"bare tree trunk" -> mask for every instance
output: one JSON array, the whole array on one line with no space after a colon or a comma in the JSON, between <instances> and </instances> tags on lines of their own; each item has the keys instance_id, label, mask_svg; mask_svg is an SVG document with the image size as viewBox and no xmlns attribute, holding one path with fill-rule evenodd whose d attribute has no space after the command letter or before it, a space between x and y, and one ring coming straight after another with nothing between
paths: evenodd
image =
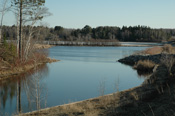
<instances>
[{"instance_id":1,"label":"bare tree trunk","mask_svg":"<svg viewBox=\"0 0 175 116\"><path fill-rule=\"evenodd\" d=\"M32 34L29 30L29 35L26 45L24 53L25 60L27 60L30 47L30 43L32 35Z\"/></svg>"},{"instance_id":2,"label":"bare tree trunk","mask_svg":"<svg viewBox=\"0 0 175 116\"><path fill-rule=\"evenodd\" d=\"M23 5L22 7L23 3L23 0L20 0L20 7L19 5L20 9L20 15L19 28L19 57L22 61L22 11Z\"/></svg>"},{"instance_id":3,"label":"bare tree trunk","mask_svg":"<svg viewBox=\"0 0 175 116\"><path fill-rule=\"evenodd\" d=\"M17 56L19 56L19 17L20 11L18 9L17 14Z\"/></svg>"}]
</instances>

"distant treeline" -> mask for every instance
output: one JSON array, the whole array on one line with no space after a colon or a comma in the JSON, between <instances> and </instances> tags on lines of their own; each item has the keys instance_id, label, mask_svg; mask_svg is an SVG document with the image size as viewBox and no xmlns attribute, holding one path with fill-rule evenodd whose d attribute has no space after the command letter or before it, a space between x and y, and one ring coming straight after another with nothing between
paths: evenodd
<instances>
[{"instance_id":1,"label":"distant treeline","mask_svg":"<svg viewBox=\"0 0 175 116\"><path fill-rule=\"evenodd\" d=\"M55 26L54 28L50 28L41 26L37 26L33 28L33 34L32 32L33 38L32 36L33 39L42 40L61 41L119 41L131 41L136 42L134 41L143 42L156 42L168 40L172 39L175 35L175 29L153 29L149 27L145 26L137 26L129 27L123 26L122 28L118 27L105 26L101 26L94 28L89 27L91 26L86 25L84 28L80 29L70 29L64 28L60 26ZM16 32L17 28L14 24L14 26L3 26L3 33L7 38L8 39L14 40L17 38L17 34ZM30 26L24 26L23 29L24 37L28 35L29 35L30 31L29 30Z\"/></svg>"}]
</instances>

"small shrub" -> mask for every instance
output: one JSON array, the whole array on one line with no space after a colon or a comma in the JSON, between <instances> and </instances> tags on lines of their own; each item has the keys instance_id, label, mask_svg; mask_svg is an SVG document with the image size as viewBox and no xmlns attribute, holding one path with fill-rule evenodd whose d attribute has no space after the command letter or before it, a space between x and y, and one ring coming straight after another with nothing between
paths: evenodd
<instances>
[{"instance_id":1,"label":"small shrub","mask_svg":"<svg viewBox=\"0 0 175 116\"><path fill-rule=\"evenodd\" d=\"M6 44L8 45L4 44L6 45L3 44L0 48L0 59L4 59L2 60L6 61L10 63L13 63L16 59L17 55L16 50L16 46L13 44Z\"/></svg>"},{"instance_id":2,"label":"small shrub","mask_svg":"<svg viewBox=\"0 0 175 116\"><path fill-rule=\"evenodd\" d=\"M164 65L167 69L170 75L172 75L172 68L175 64L175 58L171 55L166 54L162 54L161 60L160 60L162 65Z\"/></svg>"},{"instance_id":3,"label":"small shrub","mask_svg":"<svg viewBox=\"0 0 175 116\"><path fill-rule=\"evenodd\" d=\"M6 35L4 35L2 45L4 48L8 48L8 44L6 40Z\"/></svg>"},{"instance_id":4,"label":"small shrub","mask_svg":"<svg viewBox=\"0 0 175 116\"><path fill-rule=\"evenodd\" d=\"M153 70L153 69L156 64L153 62L149 60L139 60L136 65L135 64L133 68L138 70L141 71L145 71L143 72L147 71L148 71L148 72Z\"/></svg>"},{"instance_id":5,"label":"small shrub","mask_svg":"<svg viewBox=\"0 0 175 116\"><path fill-rule=\"evenodd\" d=\"M47 59L48 55L48 54L46 50L35 50L37 51L32 51L27 59L27 61L26 59L24 63L23 61L21 65L31 65L37 63L35 64L40 63L47 62L48 57Z\"/></svg>"}]
</instances>

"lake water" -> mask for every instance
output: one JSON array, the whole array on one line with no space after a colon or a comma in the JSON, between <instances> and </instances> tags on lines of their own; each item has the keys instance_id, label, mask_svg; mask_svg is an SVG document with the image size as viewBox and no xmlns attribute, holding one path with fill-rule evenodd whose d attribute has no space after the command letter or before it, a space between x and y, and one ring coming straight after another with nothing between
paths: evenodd
<instances>
[{"instance_id":1,"label":"lake water","mask_svg":"<svg viewBox=\"0 0 175 116\"><path fill-rule=\"evenodd\" d=\"M26 112L32 111L37 109L37 103L42 108L54 106L72 102L79 101L91 98L97 97L103 94L109 94L115 92L118 87L120 91L140 85L144 80L144 79L138 76L137 72L130 67L115 61L119 59L141 50L146 49L146 47L79 47L57 46L49 49L49 57L53 58L61 60L61 61L45 65L40 67L37 73L30 72L26 75L22 75L19 77L14 77L11 79L0 83L0 111L3 115L6 113L10 115L16 113L19 109L19 105L23 113ZM20 94L21 92L21 101L19 104L19 82L21 86Z\"/></svg>"}]
</instances>

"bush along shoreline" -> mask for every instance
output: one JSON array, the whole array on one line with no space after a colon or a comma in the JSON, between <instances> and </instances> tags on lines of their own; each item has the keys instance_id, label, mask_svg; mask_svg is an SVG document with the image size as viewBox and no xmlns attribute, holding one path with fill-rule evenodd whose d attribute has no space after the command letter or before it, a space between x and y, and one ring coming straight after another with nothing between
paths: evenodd
<instances>
[{"instance_id":1,"label":"bush along shoreline","mask_svg":"<svg viewBox=\"0 0 175 116\"><path fill-rule=\"evenodd\" d=\"M12 77L10 76L18 75L22 73L24 73L32 69L37 66L42 64L56 62L60 60L58 60L49 58L47 54L49 54L48 53L41 49L44 48L49 48L50 46L41 45L39 45L43 47L37 47L31 50L29 55L26 60L23 58L22 60L17 57L16 47L13 43L9 44L5 42L4 42L0 48L0 55L1 53L0 60L0 80L2 80Z\"/></svg>"}]
</instances>

